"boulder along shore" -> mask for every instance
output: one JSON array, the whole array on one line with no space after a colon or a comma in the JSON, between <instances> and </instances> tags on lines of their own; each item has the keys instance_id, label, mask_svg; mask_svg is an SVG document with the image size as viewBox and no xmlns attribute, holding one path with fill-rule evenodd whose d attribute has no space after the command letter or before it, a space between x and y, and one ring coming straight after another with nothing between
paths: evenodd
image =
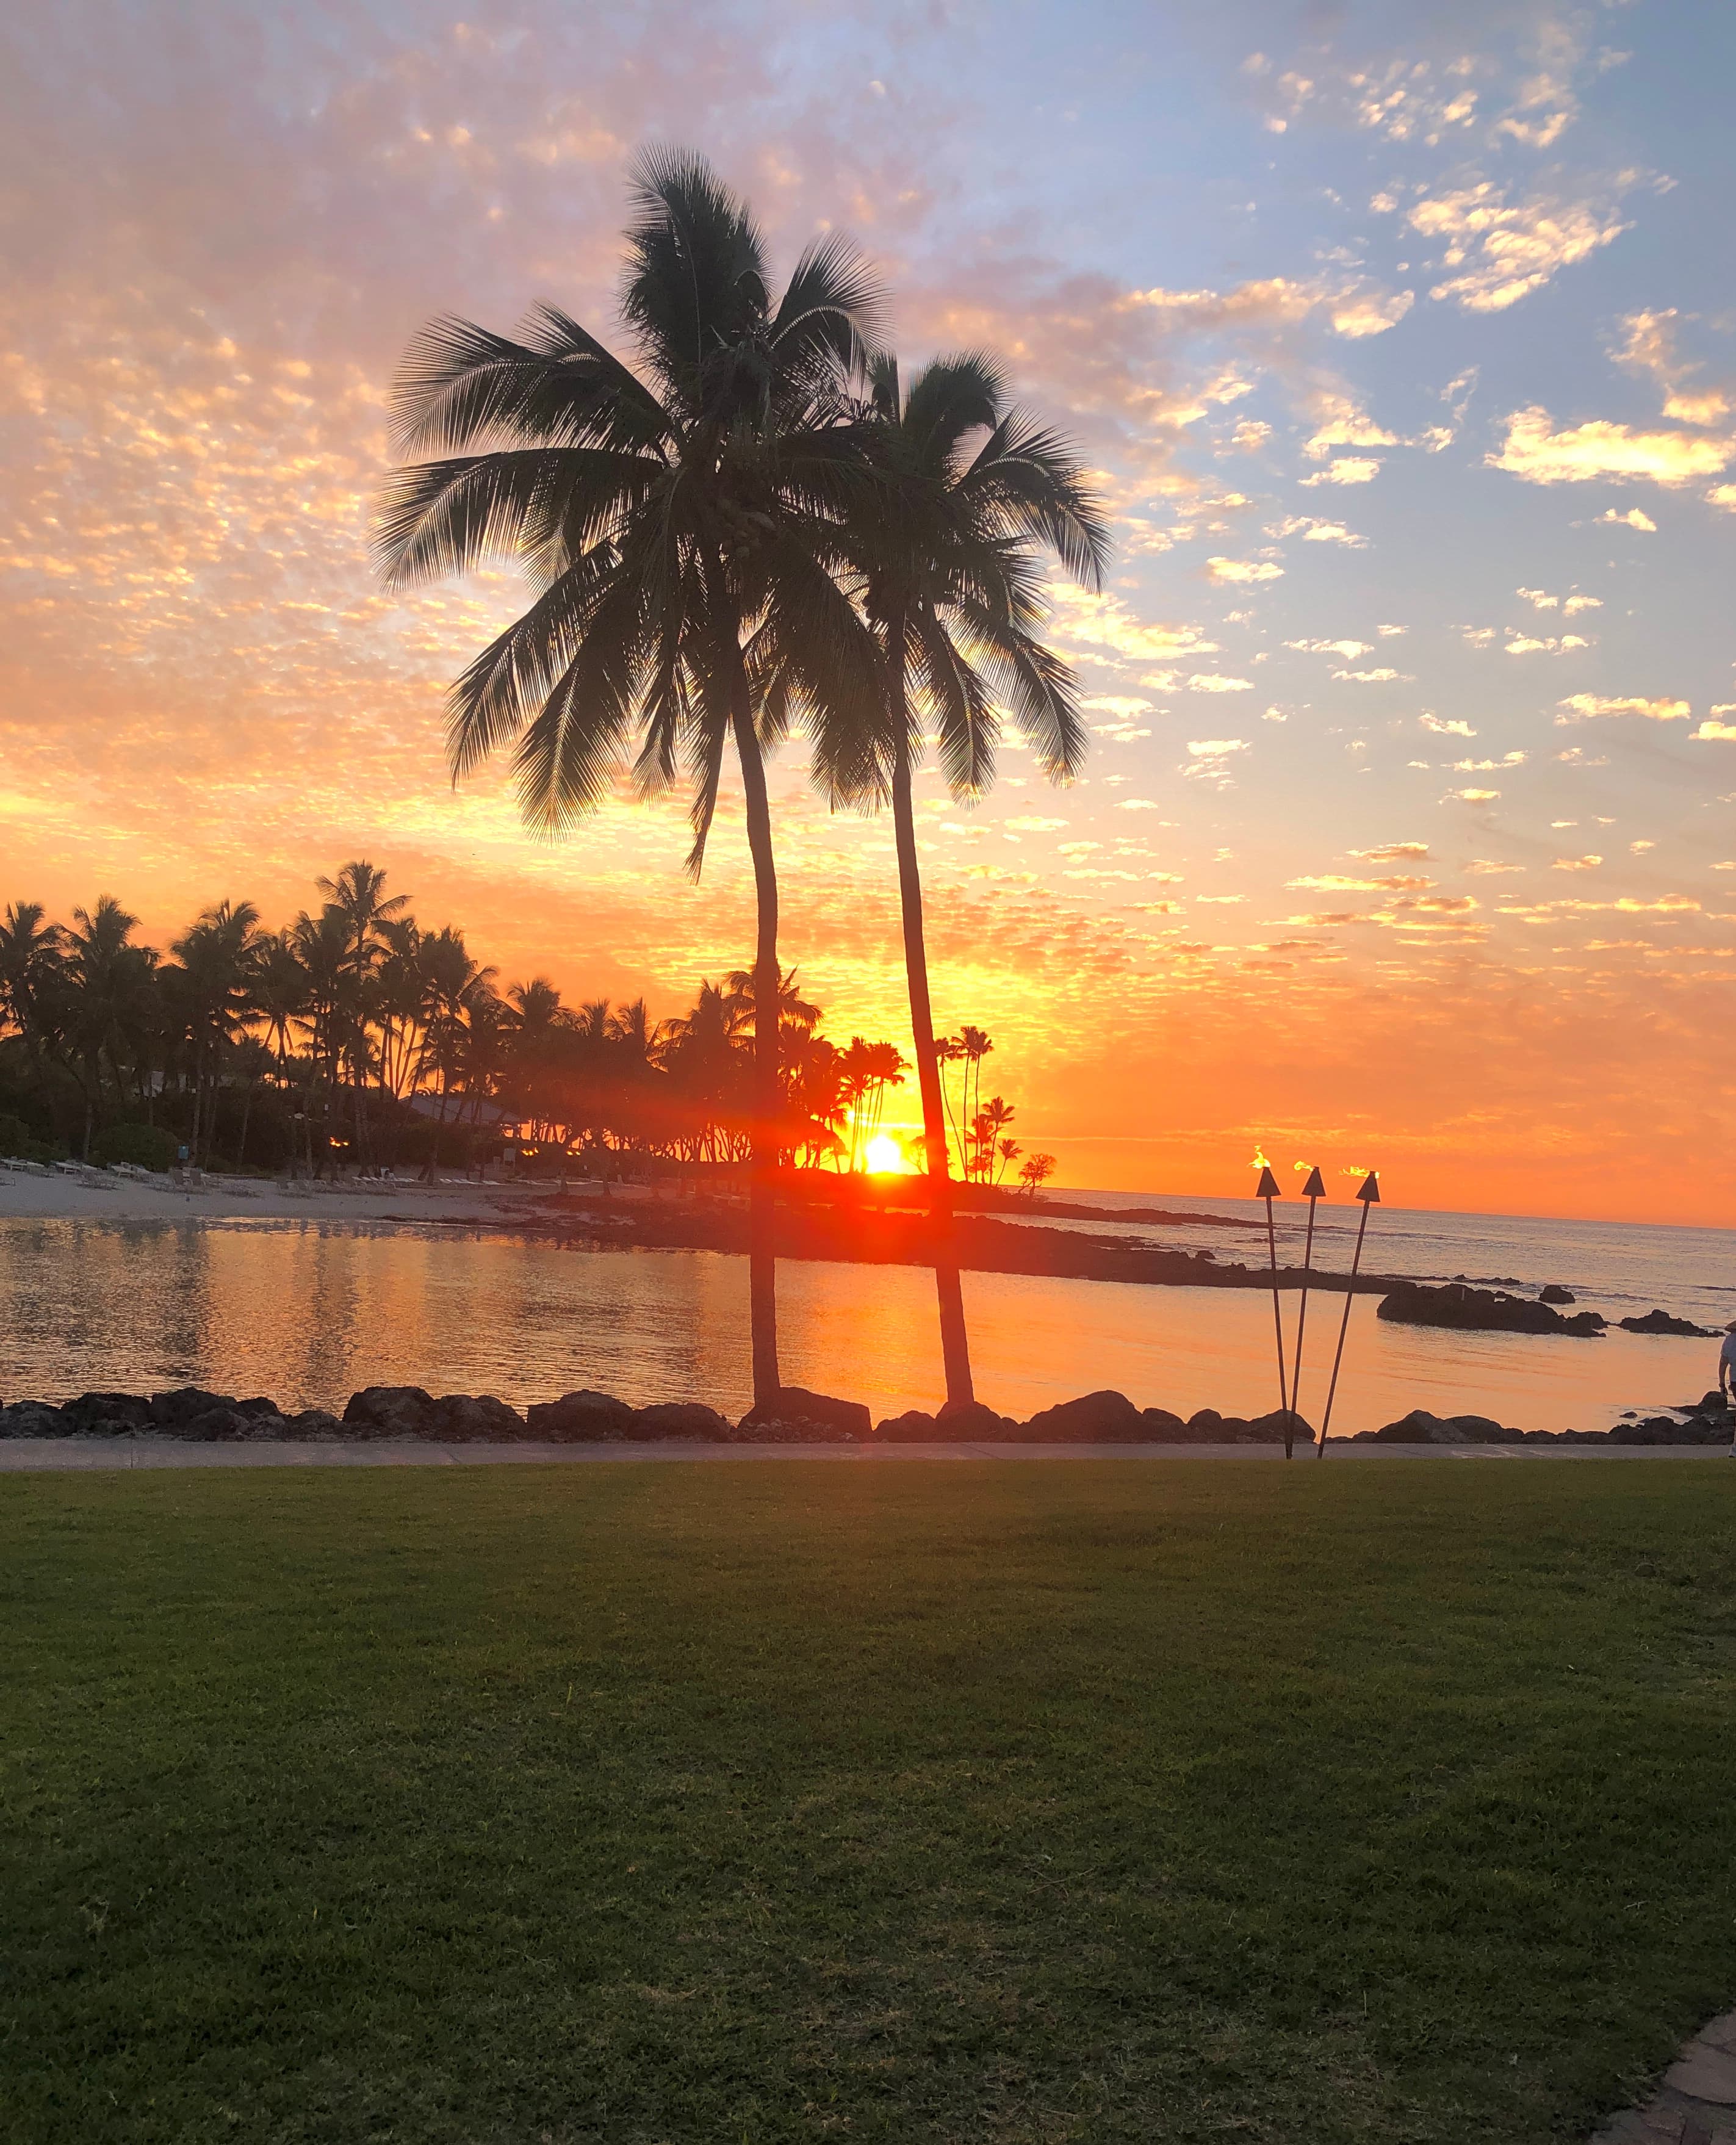
<instances>
[{"instance_id":1,"label":"boulder along shore","mask_svg":"<svg viewBox=\"0 0 1736 2145\"><path fill-rule=\"evenodd\" d=\"M793 1386L734 1421L704 1402L670 1401L636 1407L608 1393L581 1389L520 1411L494 1396L433 1395L417 1386L373 1386L352 1394L341 1417L320 1409L285 1411L267 1397L238 1398L190 1386L148 1396L92 1391L58 1404L24 1399L0 1406L0 1438L151 1438L195 1442L338 1442L383 1441L495 1444L682 1441L709 1443L944 1442L1058 1444L1316 1444L1316 1431L1301 1416L1281 1410L1249 1419L1203 1408L1187 1418L1158 1406L1139 1407L1119 1391L1104 1390L1052 1406L1021 1421L975 1402L873 1421L866 1405ZM1607 1431L1526 1431L1478 1416L1439 1417L1420 1409L1381 1428L1329 1443L1376 1441L1450 1445L1723 1445L1732 1439L1733 1419L1716 1391L1695 1402L1644 1417L1634 1413Z\"/></svg>"}]
</instances>

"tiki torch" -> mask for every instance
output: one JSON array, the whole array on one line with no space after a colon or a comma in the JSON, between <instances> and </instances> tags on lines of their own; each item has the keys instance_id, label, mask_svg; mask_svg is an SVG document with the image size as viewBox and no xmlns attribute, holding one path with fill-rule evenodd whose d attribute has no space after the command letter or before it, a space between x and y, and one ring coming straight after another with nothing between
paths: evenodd
<instances>
[{"instance_id":1,"label":"tiki torch","mask_svg":"<svg viewBox=\"0 0 1736 2145\"><path fill-rule=\"evenodd\" d=\"M1287 1413L1289 1406L1286 1380L1286 1370L1272 1201L1281 1195L1281 1189L1261 1153L1257 1159L1261 1173L1256 1197L1265 1201L1268 1233L1270 1268L1274 1311L1276 1348L1281 1391L1281 1408Z\"/></svg>"},{"instance_id":2,"label":"tiki torch","mask_svg":"<svg viewBox=\"0 0 1736 2145\"><path fill-rule=\"evenodd\" d=\"M1377 1171L1370 1170L1356 1196L1363 1207L1356 1237L1353 1261L1346 1291L1341 1327L1316 1456L1323 1458L1353 1298L1353 1285L1358 1273L1370 1207L1380 1202Z\"/></svg>"},{"instance_id":3,"label":"tiki torch","mask_svg":"<svg viewBox=\"0 0 1736 2145\"><path fill-rule=\"evenodd\" d=\"M1290 1407L1293 1417L1299 1406L1299 1393L1316 1215L1318 1201L1326 1195L1326 1188L1317 1165L1311 1167L1302 1192L1310 1202L1305 1242L1304 1266L1295 1362L1290 1382ZM1286 1458L1292 1456L1294 1421L1286 1422Z\"/></svg>"}]
</instances>

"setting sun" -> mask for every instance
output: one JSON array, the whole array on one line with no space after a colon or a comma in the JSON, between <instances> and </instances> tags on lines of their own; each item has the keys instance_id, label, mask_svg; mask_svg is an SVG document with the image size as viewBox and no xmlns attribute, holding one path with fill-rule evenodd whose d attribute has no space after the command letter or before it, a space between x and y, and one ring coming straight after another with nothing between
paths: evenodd
<instances>
[{"instance_id":1,"label":"setting sun","mask_svg":"<svg viewBox=\"0 0 1736 2145\"><path fill-rule=\"evenodd\" d=\"M864 1165L868 1173L911 1173L911 1166L898 1140L889 1133L880 1132L869 1140L865 1149Z\"/></svg>"}]
</instances>

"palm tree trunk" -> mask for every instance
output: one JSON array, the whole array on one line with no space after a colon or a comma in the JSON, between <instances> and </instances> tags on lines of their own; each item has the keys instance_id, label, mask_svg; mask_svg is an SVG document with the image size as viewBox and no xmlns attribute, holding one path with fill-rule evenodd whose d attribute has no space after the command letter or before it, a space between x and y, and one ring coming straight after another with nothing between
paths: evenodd
<instances>
[{"instance_id":1,"label":"palm tree trunk","mask_svg":"<svg viewBox=\"0 0 1736 2145\"><path fill-rule=\"evenodd\" d=\"M954 1230L948 1137L929 992L921 888L913 825L911 770L908 749L900 749L893 773L893 805L908 983L927 1151L931 1236L948 1402L968 1406L975 1398Z\"/></svg>"},{"instance_id":2,"label":"palm tree trunk","mask_svg":"<svg viewBox=\"0 0 1736 2145\"><path fill-rule=\"evenodd\" d=\"M732 686L732 724L743 778L748 832L756 888L754 1118L750 1192L750 1330L754 1405L770 1403L781 1387L778 1350L775 1239L779 1084L780 973L778 948L778 893L764 767L753 724L746 674L738 656Z\"/></svg>"}]
</instances>

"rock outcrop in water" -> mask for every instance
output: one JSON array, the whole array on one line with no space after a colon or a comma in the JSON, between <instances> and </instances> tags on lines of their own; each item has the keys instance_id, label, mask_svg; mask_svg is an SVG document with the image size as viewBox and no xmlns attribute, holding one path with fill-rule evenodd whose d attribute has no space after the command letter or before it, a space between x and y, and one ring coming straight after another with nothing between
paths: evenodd
<instances>
[{"instance_id":1,"label":"rock outcrop in water","mask_svg":"<svg viewBox=\"0 0 1736 2145\"><path fill-rule=\"evenodd\" d=\"M1515 1296L1505 1290L1485 1289L1456 1282L1438 1287L1408 1282L1391 1289L1379 1305L1377 1316L1385 1321L1463 1331L1490 1331L1599 1337L1608 1324L1600 1313L1583 1311L1567 1316L1549 1303Z\"/></svg>"}]
</instances>

